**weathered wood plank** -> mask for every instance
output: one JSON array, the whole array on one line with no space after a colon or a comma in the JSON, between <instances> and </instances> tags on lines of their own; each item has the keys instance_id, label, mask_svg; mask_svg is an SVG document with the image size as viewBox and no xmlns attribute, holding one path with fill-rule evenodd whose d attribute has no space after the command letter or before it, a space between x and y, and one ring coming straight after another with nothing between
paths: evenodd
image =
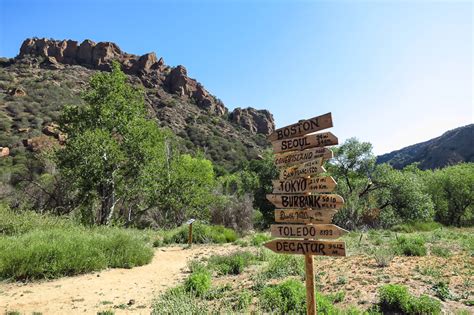
<instances>
[{"instance_id":1,"label":"weathered wood plank","mask_svg":"<svg viewBox=\"0 0 474 315\"><path fill-rule=\"evenodd\" d=\"M280 174L279 177L281 180L285 180L293 178L303 177L307 177L327 172L323 166L322 168L322 164L323 158L316 158L315 160L301 164L296 165L285 169L280 170Z\"/></svg>"},{"instance_id":2,"label":"weathered wood plank","mask_svg":"<svg viewBox=\"0 0 474 315\"><path fill-rule=\"evenodd\" d=\"M271 232L272 237L298 238L313 239L336 239L349 232L333 224L274 224L270 226Z\"/></svg>"},{"instance_id":3,"label":"weathered wood plank","mask_svg":"<svg viewBox=\"0 0 474 315\"><path fill-rule=\"evenodd\" d=\"M312 195L304 194L295 194L291 195L287 194L266 194L267 199L272 203L278 208L284 208L303 209L307 208L316 209L338 209L342 207L344 203L344 199L340 196L335 194L316 194Z\"/></svg>"},{"instance_id":4,"label":"weathered wood plank","mask_svg":"<svg viewBox=\"0 0 474 315\"><path fill-rule=\"evenodd\" d=\"M291 151L298 151L311 148L318 147L322 147L334 145L338 145L338 139L335 135L330 132L325 132L323 133L307 135L302 137L276 141L272 142L273 150L274 153L286 152Z\"/></svg>"},{"instance_id":5,"label":"weathered wood plank","mask_svg":"<svg viewBox=\"0 0 474 315\"><path fill-rule=\"evenodd\" d=\"M312 148L312 149L301 151L295 152L291 152L280 154L274 154L274 163L278 168L285 167L285 168L293 165L308 162L316 158L322 157L324 161L333 158L333 152L326 148Z\"/></svg>"},{"instance_id":6,"label":"weathered wood plank","mask_svg":"<svg viewBox=\"0 0 474 315\"><path fill-rule=\"evenodd\" d=\"M333 216L337 213L337 210L311 210L289 209L277 209L274 211L275 221L281 223L303 223L324 224L328 224L332 223Z\"/></svg>"},{"instance_id":7,"label":"weathered wood plank","mask_svg":"<svg viewBox=\"0 0 474 315\"><path fill-rule=\"evenodd\" d=\"M314 117L306 120L302 120L297 123L281 128L277 129L271 134L267 138L271 141L287 139L302 136L314 132L328 128L333 127L331 112L323 115Z\"/></svg>"},{"instance_id":8,"label":"weathered wood plank","mask_svg":"<svg viewBox=\"0 0 474 315\"><path fill-rule=\"evenodd\" d=\"M273 188L273 193L284 193L288 194L299 193L325 193L332 192L336 188L337 184L333 177L329 176L320 176L322 177L298 178L286 180L274 180L272 181L274 189Z\"/></svg>"},{"instance_id":9,"label":"weathered wood plank","mask_svg":"<svg viewBox=\"0 0 474 315\"><path fill-rule=\"evenodd\" d=\"M292 240L278 239L276 240L272 240L262 245L277 253L296 254L308 255L329 256L346 256L345 249L345 241L326 241L304 240Z\"/></svg>"}]
</instances>

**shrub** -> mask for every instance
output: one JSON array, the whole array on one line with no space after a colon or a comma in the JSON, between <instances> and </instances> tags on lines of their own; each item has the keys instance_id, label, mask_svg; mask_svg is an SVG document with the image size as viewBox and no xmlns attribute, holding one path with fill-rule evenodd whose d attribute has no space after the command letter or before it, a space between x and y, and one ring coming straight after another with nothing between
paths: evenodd
<instances>
[{"instance_id":1,"label":"shrub","mask_svg":"<svg viewBox=\"0 0 474 315\"><path fill-rule=\"evenodd\" d=\"M436 256L441 257L447 258L451 256L451 252L450 252L449 248L437 246L433 246L431 249L431 253Z\"/></svg>"},{"instance_id":2,"label":"shrub","mask_svg":"<svg viewBox=\"0 0 474 315\"><path fill-rule=\"evenodd\" d=\"M392 229L393 231L398 232L411 233L419 231L429 232L443 227L442 224L441 224L437 222L432 221L428 222L414 222L403 224L395 225Z\"/></svg>"},{"instance_id":3,"label":"shrub","mask_svg":"<svg viewBox=\"0 0 474 315\"><path fill-rule=\"evenodd\" d=\"M152 315L165 314L206 314L207 310L206 306L201 303L192 293L186 291L184 287L180 286L180 287L170 289L166 291L154 301Z\"/></svg>"},{"instance_id":4,"label":"shrub","mask_svg":"<svg viewBox=\"0 0 474 315\"><path fill-rule=\"evenodd\" d=\"M412 256L425 256L427 252L424 239L418 236L414 236L410 237L406 236L401 236L397 238L397 239L394 245L394 249L395 253L399 255Z\"/></svg>"},{"instance_id":5,"label":"shrub","mask_svg":"<svg viewBox=\"0 0 474 315\"><path fill-rule=\"evenodd\" d=\"M386 248L375 249L374 256L375 260L378 267L387 267L390 263L393 260L394 256L393 250Z\"/></svg>"},{"instance_id":6,"label":"shrub","mask_svg":"<svg viewBox=\"0 0 474 315\"><path fill-rule=\"evenodd\" d=\"M236 309L242 311L243 311L247 310L250 305L252 301L252 296L250 292L246 290L242 290L244 291L241 291L237 298Z\"/></svg>"},{"instance_id":7,"label":"shrub","mask_svg":"<svg viewBox=\"0 0 474 315\"><path fill-rule=\"evenodd\" d=\"M302 257L294 255L289 255L273 254L271 259L269 259L269 263L264 271L263 270L262 276L267 279L283 278L289 276L299 276L304 277L305 274L304 261Z\"/></svg>"},{"instance_id":8,"label":"shrub","mask_svg":"<svg viewBox=\"0 0 474 315\"><path fill-rule=\"evenodd\" d=\"M210 273L206 270L200 270L193 273L189 276L185 282L185 288L187 292L191 292L197 296L204 296L208 292L211 287L211 277Z\"/></svg>"},{"instance_id":9,"label":"shrub","mask_svg":"<svg viewBox=\"0 0 474 315\"><path fill-rule=\"evenodd\" d=\"M433 285L432 289L435 293L435 296L444 301L448 300L452 298L452 295L450 291L449 287L447 283L443 281L441 281Z\"/></svg>"},{"instance_id":10,"label":"shrub","mask_svg":"<svg viewBox=\"0 0 474 315\"><path fill-rule=\"evenodd\" d=\"M385 285L379 288L379 305L383 313L395 313L400 312L404 314L439 314L441 311L441 306L440 302L427 296L423 295L418 298L410 295L406 286L395 284L388 284L390 285Z\"/></svg>"},{"instance_id":11,"label":"shrub","mask_svg":"<svg viewBox=\"0 0 474 315\"><path fill-rule=\"evenodd\" d=\"M0 204L0 235L17 235L26 233L33 230L47 230L55 228L71 228L75 226L74 222L64 217L60 217L48 215L42 215L32 211L16 212L12 211L6 205Z\"/></svg>"},{"instance_id":12,"label":"shrub","mask_svg":"<svg viewBox=\"0 0 474 315\"><path fill-rule=\"evenodd\" d=\"M255 256L249 252L240 251L242 252L237 252L227 255L222 256L220 255L214 255L209 258L209 267L217 271L218 275L225 275L229 274L236 275L240 274L244 268L251 264L252 260L255 260Z\"/></svg>"},{"instance_id":13,"label":"shrub","mask_svg":"<svg viewBox=\"0 0 474 315\"><path fill-rule=\"evenodd\" d=\"M265 242L270 240L271 238L271 236L265 233L254 233L256 234L252 235L251 241L250 241L253 246L260 246Z\"/></svg>"},{"instance_id":14,"label":"shrub","mask_svg":"<svg viewBox=\"0 0 474 315\"><path fill-rule=\"evenodd\" d=\"M128 268L145 264L150 262L153 256L153 250L141 239L130 231L112 228L88 229L75 227L77 228L57 228L50 230L35 230L19 236L0 238L0 278L5 279L11 278L16 280L50 278L55 278L104 269L108 267L119 267Z\"/></svg>"},{"instance_id":15,"label":"shrub","mask_svg":"<svg viewBox=\"0 0 474 315\"><path fill-rule=\"evenodd\" d=\"M304 285L299 281L291 279L280 284L266 287L262 290L260 300L261 304L265 310L282 314L295 313L305 314L306 308L306 291Z\"/></svg>"},{"instance_id":16,"label":"shrub","mask_svg":"<svg viewBox=\"0 0 474 315\"><path fill-rule=\"evenodd\" d=\"M219 243L234 242L237 238L237 233L233 230L226 228L222 226L213 226L204 224L196 221L193 225L193 243L197 244L210 243ZM166 244L176 243L181 244L188 244L188 225L184 225L180 227L166 232L164 236L163 243Z\"/></svg>"}]
</instances>

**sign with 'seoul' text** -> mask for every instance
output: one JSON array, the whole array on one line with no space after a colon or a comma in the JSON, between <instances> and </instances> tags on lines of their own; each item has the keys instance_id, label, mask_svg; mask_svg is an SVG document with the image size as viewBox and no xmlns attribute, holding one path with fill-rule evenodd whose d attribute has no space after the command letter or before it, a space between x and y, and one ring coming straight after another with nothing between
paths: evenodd
<instances>
[{"instance_id":1,"label":"sign with 'seoul' text","mask_svg":"<svg viewBox=\"0 0 474 315\"><path fill-rule=\"evenodd\" d=\"M338 138L330 132L323 132L325 133L314 134L308 135L301 137L271 142L275 153L281 152L294 151L302 150L317 147L321 147L333 145L338 145Z\"/></svg>"}]
</instances>

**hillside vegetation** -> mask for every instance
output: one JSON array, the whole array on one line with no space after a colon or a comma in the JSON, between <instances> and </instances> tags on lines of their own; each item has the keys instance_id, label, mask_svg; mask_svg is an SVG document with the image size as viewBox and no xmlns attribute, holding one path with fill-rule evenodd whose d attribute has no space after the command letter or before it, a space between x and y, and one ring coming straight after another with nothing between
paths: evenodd
<instances>
[{"instance_id":1,"label":"hillside vegetation","mask_svg":"<svg viewBox=\"0 0 474 315\"><path fill-rule=\"evenodd\" d=\"M420 143L409 146L377 157L377 163L388 163L397 169L401 169L406 166L413 163L418 163L419 168L424 169L432 169L439 168L464 162L474 162L474 148L473 144L474 134L474 123L466 126L457 128L446 132L442 135L436 138Z\"/></svg>"}]
</instances>

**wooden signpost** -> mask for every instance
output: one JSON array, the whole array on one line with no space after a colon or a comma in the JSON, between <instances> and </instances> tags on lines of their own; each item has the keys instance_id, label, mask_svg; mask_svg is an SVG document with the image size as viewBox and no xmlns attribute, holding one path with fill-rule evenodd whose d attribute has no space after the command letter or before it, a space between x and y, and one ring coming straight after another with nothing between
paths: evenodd
<instances>
[{"instance_id":1,"label":"wooden signpost","mask_svg":"<svg viewBox=\"0 0 474 315\"><path fill-rule=\"evenodd\" d=\"M320 157L321 157L325 160L330 160L333 156L333 152L326 148L312 148L312 149L301 151L290 152L282 154L275 154L274 162L277 167L287 167L292 165L304 163Z\"/></svg>"},{"instance_id":2,"label":"wooden signpost","mask_svg":"<svg viewBox=\"0 0 474 315\"><path fill-rule=\"evenodd\" d=\"M299 208L304 209L308 208L317 209L338 209L342 207L344 203L343 197L335 194L316 194L312 195L308 194L267 194L267 199L277 207L282 208Z\"/></svg>"},{"instance_id":3,"label":"wooden signpost","mask_svg":"<svg viewBox=\"0 0 474 315\"><path fill-rule=\"evenodd\" d=\"M268 140L272 141L292 138L300 136L321 130L332 127L332 117L331 112L323 115L311 118L307 120L302 120L295 124L275 130L273 133L268 136Z\"/></svg>"},{"instance_id":4,"label":"wooden signpost","mask_svg":"<svg viewBox=\"0 0 474 315\"><path fill-rule=\"evenodd\" d=\"M294 166L281 170L279 178L284 180L292 178L304 177L308 177L312 175L316 175L327 171L322 167L322 159L318 158L317 160Z\"/></svg>"},{"instance_id":5,"label":"wooden signpost","mask_svg":"<svg viewBox=\"0 0 474 315\"><path fill-rule=\"evenodd\" d=\"M274 163L280 170L280 180L273 180L273 193L266 196L268 200L276 206L275 215L275 221L281 223L271 225L271 234L275 237L290 238L273 240L263 245L276 253L289 254L300 254L305 256L307 310L307 314L313 315L317 313L315 300L314 283L313 255L326 256L346 256L345 242L333 240L347 233L347 231L331 223L334 215L344 204L343 198L336 194L326 194L335 190L337 184L332 177L323 175L326 171L322 165L324 161L333 158L333 152L325 147L338 144L338 138L329 132L311 134L333 126L331 112L327 114L315 117L275 130L268 138L272 143L273 149L275 154ZM328 241L322 241L318 239L331 239Z\"/></svg>"},{"instance_id":6,"label":"wooden signpost","mask_svg":"<svg viewBox=\"0 0 474 315\"><path fill-rule=\"evenodd\" d=\"M271 226L271 235L274 237L304 238L313 239L323 238L324 239L334 239L339 237L347 233L347 231L335 225L331 224L316 224L318 225L308 224L303 225L301 224L276 224Z\"/></svg>"},{"instance_id":7,"label":"wooden signpost","mask_svg":"<svg viewBox=\"0 0 474 315\"><path fill-rule=\"evenodd\" d=\"M275 209L275 221L285 223L301 223L328 224L332 222L333 217L337 211L335 210L312 210L290 209Z\"/></svg>"},{"instance_id":8,"label":"wooden signpost","mask_svg":"<svg viewBox=\"0 0 474 315\"><path fill-rule=\"evenodd\" d=\"M323 147L331 145L338 145L338 138L330 132L322 133L295 138L277 141L272 143L273 149L275 153L291 151L300 150L317 147Z\"/></svg>"},{"instance_id":9,"label":"wooden signpost","mask_svg":"<svg viewBox=\"0 0 474 315\"><path fill-rule=\"evenodd\" d=\"M272 181L274 189L273 188L273 193L327 193L331 192L335 189L337 184L334 179L330 176L322 176L320 177L300 178L285 180L274 180Z\"/></svg>"}]
</instances>

